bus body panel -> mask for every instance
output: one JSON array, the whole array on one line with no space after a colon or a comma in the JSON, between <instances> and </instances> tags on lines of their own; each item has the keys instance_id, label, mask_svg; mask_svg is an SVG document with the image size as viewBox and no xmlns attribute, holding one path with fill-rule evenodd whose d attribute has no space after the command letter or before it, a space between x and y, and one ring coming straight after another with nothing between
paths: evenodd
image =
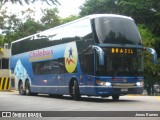
<instances>
[{"instance_id":1,"label":"bus body panel","mask_svg":"<svg viewBox=\"0 0 160 120\"><path fill-rule=\"evenodd\" d=\"M125 95L126 94L142 94L143 90L143 86L137 86L136 83L142 81L143 81L144 77L132 77L128 76L130 77L125 76L121 77L114 77L110 76L112 77L96 77L96 80L100 80L105 82L109 82L113 85L111 86L102 86L96 85L95 88L95 96L101 96L117 94Z\"/></svg>"}]
</instances>

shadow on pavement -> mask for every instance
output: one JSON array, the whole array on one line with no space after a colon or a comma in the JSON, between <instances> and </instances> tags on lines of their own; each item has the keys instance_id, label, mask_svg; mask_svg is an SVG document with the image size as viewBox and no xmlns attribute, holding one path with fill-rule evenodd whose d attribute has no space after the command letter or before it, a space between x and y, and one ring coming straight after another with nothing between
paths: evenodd
<instances>
[{"instance_id":1,"label":"shadow on pavement","mask_svg":"<svg viewBox=\"0 0 160 120\"><path fill-rule=\"evenodd\" d=\"M111 102L115 102L113 103L118 102L118 103L121 102L140 102L142 101L128 99L127 101L127 99L123 99L123 97L119 97L121 98L117 101L113 101L111 97L103 97L105 98L97 97L92 97L82 96L80 100L77 101L86 102L93 102L98 103L96 102L102 103ZM74 101L72 97L68 96L63 95L65 96L54 95L56 96L51 96L40 94L37 96L42 97L50 98L57 99L66 100L70 100Z\"/></svg>"}]
</instances>

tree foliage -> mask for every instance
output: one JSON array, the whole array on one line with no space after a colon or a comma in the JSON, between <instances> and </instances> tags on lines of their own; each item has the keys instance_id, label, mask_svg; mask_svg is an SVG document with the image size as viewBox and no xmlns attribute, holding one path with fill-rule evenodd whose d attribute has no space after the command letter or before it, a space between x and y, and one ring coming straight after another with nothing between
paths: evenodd
<instances>
[{"instance_id":1,"label":"tree foliage","mask_svg":"<svg viewBox=\"0 0 160 120\"><path fill-rule=\"evenodd\" d=\"M45 2L49 5L54 4L54 5L58 5L61 4L57 1L59 0L0 0L0 4L3 5L8 2L12 2L13 4L18 3L21 5L25 4L23 3L31 4L38 1Z\"/></svg>"},{"instance_id":2,"label":"tree foliage","mask_svg":"<svg viewBox=\"0 0 160 120\"><path fill-rule=\"evenodd\" d=\"M116 13L118 9L117 7L118 7L115 2L117 1L115 0L86 0L86 2L80 7L81 11L80 12L80 16L83 16L91 14L104 13Z\"/></svg>"},{"instance_id":3,"label":"tree foliage","mask_svg":"<svg viewBox=\"0 0 160 120\"><path fill-rule=\"evenodd\" d=\"M75 20L79 18L79 16L71 15L65 18L62 18L61 20L61 24L67 23L71 21Z\"/></svg>"},{"instance_id":4,"label":"tree foliage","mask_svg":"<svg viewBox=\"0 0 160 120\"><path fill-rule=\"evenodd\" d=\"M41 17L43 18L40 19L41 23L45 26L46 30L47 28L51 28L54 27L60 24L60 17L58 15L59 12L57 8L52 8L54 9L48 9L42 10L42 13L45 15Z\"/></svg>"},{"instance_id":5,"label":"tree foliage","mask_svg":"<svg viewBox=\"0 0 160 120\"><path fill-rule=\"evenodd\" d=\"M160 69L160 59L158 59L158 63L157 64L153 64L153 59L151 55L147 52L145 52L144 59L144 74L145 82L144 80L145 85L145 89L146 89L149 95L154 95L154 84L160 84L160 75L159 77ZM149 47L156 48L157 44L157 40L160 38L156 36L156 35L152 33L150 29L144 25L141 24L137 26L139 26L140 35L141 33L143 43L145 47ZM159 51L156 52L159 53Z\"/></svg>"}]
</instances>

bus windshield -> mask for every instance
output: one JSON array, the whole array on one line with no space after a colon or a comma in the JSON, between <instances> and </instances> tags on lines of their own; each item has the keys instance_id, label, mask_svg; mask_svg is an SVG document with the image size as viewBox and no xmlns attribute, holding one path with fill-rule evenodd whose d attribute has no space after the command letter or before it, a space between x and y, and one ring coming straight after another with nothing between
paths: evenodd
<instances>
[{"instance_id":1,"label":"bus windshield","mask_svg":"<svg viewBox=\"0 0 160 120\"><path fill-rule=\"evenodd\" d=\"M99 76L107 76L105 75L112 76L139 76L143 75L143 51L142 49L124 48L106 48L102 50L105 52L105 62L104 66L100 66L98 63L96 75Z\"/></svg>"},{"instance_id":2,"label":"bus windshield","mask_svg":"<svg viewBox=\"0 0 160 120\"><path fill-rule=\"evenodd\" d=\"M97 38L96 41L98 43L104 43L121 44L128 44L141 45L142 43L140 36L140 35L136 26L133 20L128 18L112 17L98 17L100 18L95 18L95 22L94 20L95 26L95 33Z\"/></svg>"}]
</instances>

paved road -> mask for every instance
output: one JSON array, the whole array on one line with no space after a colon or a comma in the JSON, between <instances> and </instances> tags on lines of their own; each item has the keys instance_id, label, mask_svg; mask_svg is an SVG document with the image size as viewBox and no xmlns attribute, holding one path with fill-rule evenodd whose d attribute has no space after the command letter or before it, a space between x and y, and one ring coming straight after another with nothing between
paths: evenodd
<instances>
[{"instance_id":1,"label":"paved road","mask_svg":"<svg viewBox=\"0 0 160 120\"><path fill-rule=\"evenodd\" d=\"M74 101L68 96L59 97L55 98L53 97L49 97L48 95L28 96L22 96L17 93L19 92L0 92L0 111L160 111L160 96L121 96L119 101L116 102L112 101L112 98L97 98L93 97L91 98L83 97L81 101ZM149 118L145 117L145 119L142 119L142 117L140 118L135 119L138 120L156 120L160 119L160 118L155 117L153 118ZM56 119L76 119L71 117L71 118L66 117L60 118L59 117ZM117 120L122 120L125 118L119 117L121 118L117 118ZM92 117L86 119L92 119L94 120L99 118L90 118ZM79 120L83 118L75 118ZM128 118L131 120L134 118ZM104 117L100 119L105 119Z\"/></svg>"}]
</instances>

